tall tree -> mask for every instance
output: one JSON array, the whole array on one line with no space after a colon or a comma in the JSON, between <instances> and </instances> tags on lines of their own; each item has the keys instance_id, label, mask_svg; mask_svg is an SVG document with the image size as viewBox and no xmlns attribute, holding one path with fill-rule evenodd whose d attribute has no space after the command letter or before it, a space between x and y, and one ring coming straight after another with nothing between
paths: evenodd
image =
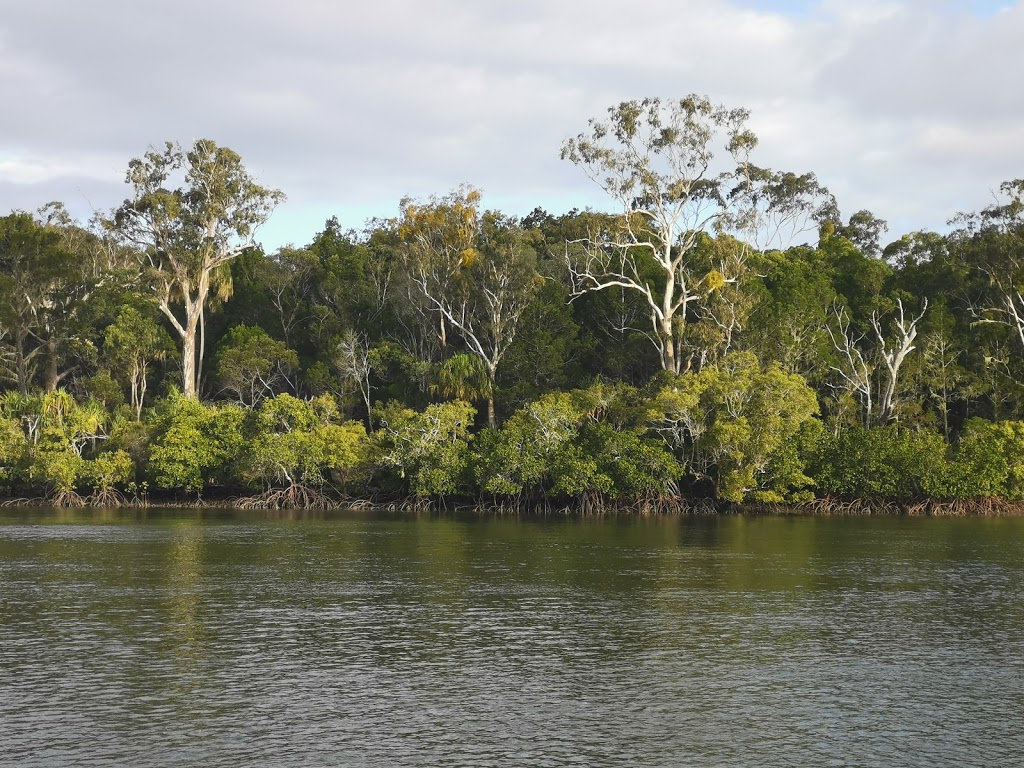
<instances>
[{"instance_id":1,"label":"tall tree","mask_svg":"<svg viewBox=\"0 0 1024 768\"><path fill-rule=\"evenodd\" d=\"M200 139L185 153L178 144L168 142L162 151L152 150L130 162L126 178L134 193L114 214L113 225L126 239L144 252L148 277L158 305L181 340L183 395L193 398L198 396L203 352L201 338L205 310L212 293L226 276L226 267L235 256L253 245L254 233L284 197L281 192L258 185L245 168L238 154L207 139Z\"/></svg>"},{"instance_id":2,"label":"tall tree","mask_svg":"<svg viewBox=\"0 0 1024 768\"><path fill-rule=\"evenodd\" d=\"M173 347L173 342L156 320L148 314L130 305L122 307L116 319L105 331L104 354L119 377L127 379L130 395L130 402L137 420L140 420L148 382L147 377L150 363L163 358Z\"/></svg>"},{"instance_id":3,"label":"tall tree","mask_svg":"<svg viewBox=\"0 0 1024 768\"><path fill-rule=\"evenodd\" d=\"M1024 178L1002 183L1000 187L1001 198L994 204L977 213L961 214L953 220L961 227L951 235L953 255L986 278L980 285L980 295L972 298L972 312L977 323L982 324L994 323L1007 326L1016 338L1019 352L1024 345L1024 237Z\"/></svg>"},{"instance_id":4,"label":"tall tree","mask_svg":"<svg viewBox=\"0 0 1024 768\"><path fill-rule=\"evenodd\" d=\"M450 295L463 269L475 263L480 255L477 248L480 220L480 191L468 186L464 186L443 197L432 197L424 203L407 197L401 201L401 214L396 226L400 242L399 252L405 277L403 298L407 308L415 310L426 325L433 326L433 334L442 353L447 348L450 319L438 306L438 299Z\"/></svg>"},{"instance_id":5,"label":"tall tree","mask_svg":"<svg viewBox=\"0 0 1024 768\"><path fill-rule=\"evenodd\" d=\"M486 375L487 387L488 424L495 426L494 391L498 367L515 337L520 320L541 282L536 269L536 255L517 223L495 212L477 214L478 193L471 191L463 200L456 192L450 198L422 206L405 202L406 222L403 226L411 249L407 264L408 276L425 308L439 320L442 344L446 344L447 328L454 329L470 353L479 359Z\"/></svg>"},{"instance_id":6,"label":"tall tree","mask_svg":"<svg viewBox=\"0 0 1024 768\"><path fill-rule=\"evenodd\" d=\"M800 176L770 172L752 165L750 157L758 139L746 126L748 111L713 105L706 97L694 95L663 103L659 98L624 102L609 109L607 121L590 120L590 130L564 142L561 155L583 169L622 209L618 224L612 231L595 232L566 251L576 294L617 288L638 294L646 306L650 323L650 337L658 350L663 368L677 373L684 367L680 349L688 307L725 285L735 264L722 264L703 274L692 268L690 256L705 233L758 229L764 232L793 230L795 221L817 210L807 196L827 196L811 174Z\"/></svg>"},{"instance_id":7,"label":"tall tree","mask_svg":"<svg viewBox=\"0 0 1024 768\"><path fill-rule=\"evenodd\" d=\"M61 232L57 227L41 223L28 213L16 212L0 219L0 343L8 336L10 364L19 390L22 394L27 393L41 361L46 364L46 389L53 391L63 377L57 370L57 346L61 337L57 326L65 326L74 313L74 309L88 291L86 277L80 273L75 255L66 247Z\"/></svg>"}]
</instances>

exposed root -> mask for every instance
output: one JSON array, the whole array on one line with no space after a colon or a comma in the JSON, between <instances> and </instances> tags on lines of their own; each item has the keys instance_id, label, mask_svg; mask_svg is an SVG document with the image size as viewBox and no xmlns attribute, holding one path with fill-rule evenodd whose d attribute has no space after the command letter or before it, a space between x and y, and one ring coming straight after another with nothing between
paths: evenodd
<instances>
[{"instance_id":1,"label":"exposed root","mask_svg":"<svg viewBox=\"0 0 1024 768\"><path fill-rule=\"evenodd\" d=\"M55 507L62 508L83 508L87 506L86 499L76 492L72 490L58 492L48 499L49 504Z\"/></svg>"},{"instance_id":2,"label":"exposed root","mask_svg":"<svg viewBox=\"0 0 1024 768\"><path fill-rule=\"evenodd\" d=\"M256 496L239 499L234 503L241 509L312 509L325 510L337 508L337 503L329 496L319 489L303 484L292 484L286 489L270 489Z\"/></svg>"},{"instance_id":3,"label":"exposed root","mask_svg":"<svg viewBox=\"0 0 1024 768\"><path fill-rule=\"evenodd\" d=\"M36 506L45 504L48 500L41 498L10 498L8 499L0 500L0 507Z\"/></svg>"},{"instance_id":4,"label":"exposed root","mask_svg":"<svg viewBox=\"0 0 1024 768\"><path fill-rule=\"evenodd\" d=\"M86 504L91 507L104 508L119 508L129 505L128 499L115 489L107 488L105 489L96 489L86 500Z\"/></svg>"}]
</instances>

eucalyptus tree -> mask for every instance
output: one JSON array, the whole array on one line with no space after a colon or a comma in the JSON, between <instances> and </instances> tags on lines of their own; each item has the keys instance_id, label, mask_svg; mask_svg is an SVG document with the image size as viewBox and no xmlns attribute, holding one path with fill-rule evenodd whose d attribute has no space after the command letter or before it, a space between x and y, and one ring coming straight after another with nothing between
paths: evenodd
<instances>
[{"instance_id":1,"label":"eucalyptus tree","mask_svg":"<svg viewBox=\"0 0 1024 768\"><path fill-rule=\"evenodd\" d=\"M693 95L677 100L648 99L624 102L609 109L607 121L590 120L590 131L565 141L561 155L583 169L619 206L622 213L612 231L595 232L567 246L566 254L575 293L619 289L636 293L647 307L648 336L657 348L663 369L678 373L683 367L681 346L688 310L735 278L743 259L732 259L706 271L694 269L690 258L705 233L747 232L746 241L764 247L773 236L800 231L803 219L829 211L834 204L812 175L780 174L756 167L750 160L758 139L747 126L748 110L713 105L706 97Z\"/></svg>"},{"instance_id":2,"label":"eucalyptus tree","mask_svg":"<svg viewBox=\"0 0 1024 768\"><path fill-rule=\"evenodd\" d=\"M864 350L866 334L860 333L853 327L847 308L838 302L834 302L830 311L832 316L826 328L837 354L837 362L830 367L839 382L832 387L837 392L837 402L844 395L856 397L860 403L863 427L870 428L874 409L874 393L873 378L875 367L874 359ZM836 432L840 431L836 423Z\"/></svg>"},{"instance_id":3,"label":"eucalyptus tree","mask_svg":"<svg viewBox=\"0 0 1024 768\"><path fill-rule=\"evenodd\" d=\"M834 304L832 310L836 326L828 329L840 361L833 369L842 383L842 388L857 395L861 400L864 411L864 425L870 428L874 419L874 391L879 391L877 424L886 425L895 420L899 403L900 376L908 357L917 347L915 343L919 332L919 327L928 307L927 297L923 298L920 312L915 316L907 313L902 297L897 297L893 313L872 312L870 319L873 340L865 334L856 335L844 306ZM876 384L876 370L883 370L881 381Z\"/></svg>"},{"instance_id":4,"label":"eucalyptus tree","mask_svg":"<svg viewBox=\"0 0 1024 768\"><path fill-rule=\"evenodd\" d=\"M434 196L423 202L404 197L400 205L400 216L395 223L400 245L399 252L404 279L401 300L407 308L416 312L423 324L432 328L430 334L442 353L448 346L449 319L438 307L438 301L451 294L462 270L478 260L479 252L476 248L479 229L481 192L471 187L464 186L443 197Z\"/></svg>"},{"instance_id":5,"label":"eucalyptus tree","mask_svg":"<svg viewBox=\"0 0 1024 768\"><path fill-rule=\"evenodd\" d=\"M167 142L162 150L153 149L131 161L125 178L133 193L114 214L112 224L123 237L142 252L148 281L158 306L181 340L183 393L188 398L198 397L204 351L204 312L219 282L223 286L229 274L227 268L232 259L254 244L254 234L284 197L282 192L258 185L245 168L238 154L207 139L199 139L185 152L177 143Z\"/></svg>"},{"instance_id":6,"label":"eucalyptus tree","mask_svg":"<svg viewBox=\"0 0 1024 768\"><path fill-rule=\"evenodd\" d=\"M971 310L976 324L1000 324L1008 328L1015 338L1019 354L1024 345L1024 227L1024 178L1005 182L1000 187L1000 198L992 205L977 213L961 214L952 221L960 227L951 237L951 250L957 259L971 270L984 276L984 280L978 282L978 294L972 297Z\"/></svg>"},{"instance_id":7,"label":"eucalyptus tree","mask_svg":"<svg viewBox=\"0 0 1024 768\"><path fill-rule=\"evenodd\" d=\"M85 276L81 275L75 254L67 248L61 232L57 227L40 222L28 213L16 212L0 219L0 341L8 347L6 356L0 352L0 360L7 357L7 364L21 394L27 393L41 364L45 364L47 389L53 391L64 376L57 369L57 348L62 336L61 330L74 317L75 306L87 291Z\"/></svg>"},{"instance_id":8,"label":"eucalyptus tree","mask_svg":"<svg viewBox=\"0 0 1024 768\"><path fill-rule=\"evenodd\" d=\"M917 348L915 342L921 321L927 311L928 301L926 296L922 301L921 311L916 317L908 315L905 309L902 298L896 300L897 309L888 323L888 333L884 327L885 322L882 316L877 312L872 315L871 324L878 342L879 357L885 368L886 376L881 389L880 411L879 422L886 425L895 419L898 402L899 377L909 354Z\"/></svg>"},{"instance_id":9,"label":"eucalyptus tree","mask_svg":"<svg viewBox=\"0 0 1024 768\"><path fill-rule=\"evenodd\" d=\"M141 420L142 409L147 389L149 367L152 362L163 359L173 347L170 337L151 315L127 304L119 312L115 321L104 330L104 355L111 364L111 371L127 380L131 405L137 420Z\"/></svg>"},{"instance_id":10,"label":"eucalyptus tree","mask_svg":"<svg viewBox=\"0 0 1024 768\"><path fill-rule=\"evenodd\" d=\"M447 346L449 328L459 336L469 353L479 359L486 376L486 394L489 425L495 425L494 390L498 368L514 339L522 316L542 281L536 270L536 254L516 221L495 212L478 213L479 192L461 190L441 200L435 199L426 204L403 202L403 222L399 229L407 245L405 265L407 276L424 308L435 318L442 346Z\"/></svg>"}]
</instances>

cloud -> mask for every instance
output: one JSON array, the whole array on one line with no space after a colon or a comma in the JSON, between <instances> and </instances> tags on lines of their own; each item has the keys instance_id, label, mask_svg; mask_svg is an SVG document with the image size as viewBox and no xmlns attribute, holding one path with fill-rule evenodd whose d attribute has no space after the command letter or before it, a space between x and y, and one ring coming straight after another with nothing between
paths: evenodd
<instances>
[{"instance_id":1,"label":"cloud","mask_svg":"<svg viewBox=\"0 0 1024 768\"><path fill-rule=\"evenodd\" d=\"M560 143L619 100L649 95L673 97L697 91L725 104L751 107L762 165L813 172L836 193L845 212L867 207L894 224L894 236L908 229L941 227L955 210L983 206L999 181L1024 174L1024 93L1013 82L1023 63L1024 5L994 2L734 0L649 0L639 13L610 0L502 3L461 0L383 0L362 4L297 0L285 6L273 0L187 0L159 5L113 0L63 4L60 13L35 0L8 0L0 26L0 85L8 103L0 130L0 209L30 208L60 198L78 215L117 204L127 193L121 182L128 159L167 139L209 137L238 151L263 183L283 189L290 198L263 233L269 245L307 241L330 212L356 227L368 215L393 215L402 195L427 196L468 181L486 190L485 202L522 215L538 204L557 212L575 206L604 205L597 188L558 156Z\"/></svg>"}]
</instances>

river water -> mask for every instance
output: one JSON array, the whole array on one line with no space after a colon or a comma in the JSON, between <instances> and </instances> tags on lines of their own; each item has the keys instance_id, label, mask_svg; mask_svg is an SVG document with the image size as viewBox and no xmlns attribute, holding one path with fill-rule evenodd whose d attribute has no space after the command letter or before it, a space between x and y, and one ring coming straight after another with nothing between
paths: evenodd
<instances>
[{"instance_id":1,"label":"river water","mask_svg":"<svg viewBox=\"0 0 1024 768\"><path fill-rule=\"evenodd\" d=\"M544 521L447 517L399 519L361 514L303 517L215 511L82 512L0 509L0 765L21 766L1016 766L1024 764L1024 519L695 518Z\"/></svg>"}]
</instances>

